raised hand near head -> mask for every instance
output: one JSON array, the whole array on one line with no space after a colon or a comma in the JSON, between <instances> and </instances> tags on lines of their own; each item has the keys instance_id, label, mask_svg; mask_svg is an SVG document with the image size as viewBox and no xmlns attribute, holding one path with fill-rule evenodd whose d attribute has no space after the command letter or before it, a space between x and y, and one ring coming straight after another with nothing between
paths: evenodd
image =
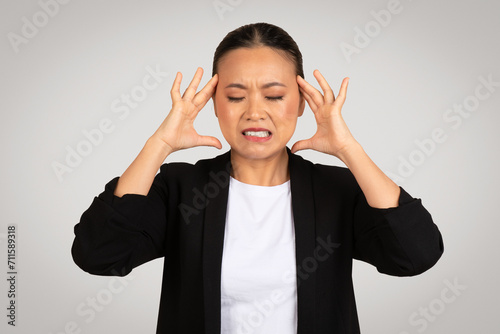
<instances>
[{"instance_id":1,"label":"raised hand near head","mask_svg":"<svg viewBox=\"0 0 500 334\"><path fill-rule=\"evenodd\" d=\"M311 149L336 156L341 159L342 153L345 150L351 145L356 143L341 115L341 110L346 98L347 89L349 78L344 78L342 82L338 96L336 98L333 91L325 79L319 71L315 70L313 73L323 91L323 94L301 77L297 75L297 82L303 95L314 114L317 125L317 131L310 139L297 141L290 150L294 153L300 150Z\"/></svg>"},{"instance_id":2,"label":"raised hand near head","mask_svg":"<svg viewBox=\"0 0 500 334\"><path fill-rule=\"evenodd\" d=\"M168 115L153 136L164 142L171 152L192 147L201 146L212 146L221 149L222 145L217 138L210 136L202 136L198 134L194 128L193 123L199 112L206 104L212 96L215 91L218 80L217 74L213 76L210 80L198 93L196 92L203 75L203 68L198 68L192 80L182 96L180 92L180 87L182 79L182 75L179 71L176 76L171 90L172 108Z\"/></svg>"}]
</instances>

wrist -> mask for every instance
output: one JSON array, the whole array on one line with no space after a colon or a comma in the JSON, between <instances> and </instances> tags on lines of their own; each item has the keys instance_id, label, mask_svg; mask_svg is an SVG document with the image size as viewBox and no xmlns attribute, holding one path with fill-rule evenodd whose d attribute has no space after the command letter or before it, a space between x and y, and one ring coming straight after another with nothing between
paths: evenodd
<instances>
[{"instance_id":1,"label":"wrist","mask_svg":"<svg viewBox=\"0 0 500 334\"><path fill-rule=\"evenodd\" d=\"M158 137L155 134L149 138L146 142L145 147L146 150L152 152L156 152L164 158L163 161L169 155L175 151L172 147L160 138Z\"/></svg>"},{"instance_id":2,"label":"wrist","mask_svg":"<svg viewBox=\"0 0 500 334\"><path fill-rule=\"evenodd\" d=\"M337 152L336 156L348 167L349 167L352 161L353 161L365 153L362 147L357 141L354 140L350 143L345 145L342 149Z\"/></svg>"}]
</instances>

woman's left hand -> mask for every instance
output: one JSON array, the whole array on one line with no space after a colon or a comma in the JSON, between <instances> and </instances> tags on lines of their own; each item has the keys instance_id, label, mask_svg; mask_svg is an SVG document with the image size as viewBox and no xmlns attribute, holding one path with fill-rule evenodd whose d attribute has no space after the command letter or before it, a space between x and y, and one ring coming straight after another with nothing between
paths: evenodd
<instances>
[{"instance_id":1,"label":"woman's left hand","mask_svg":"<svg viewBox=\"0 0 500 334\"><path fill-rule=\"evenodd\" d=\"M335 98L334 93L325 79L319 71L315 70L313 74L318 82L323 91L323 94L301 77L297 75L297 81L300 90L314 114L317 124L317 131L312 137L306 140L297 141L290 150L294 153L300 150L311 149L321 152L333 155L342 160L343 153L350 148L358 144L350 132L341 114L341 110L346 98L347 89L349 78L344 78L342 82L338 96Z\"/></svg>"}]
</instances>

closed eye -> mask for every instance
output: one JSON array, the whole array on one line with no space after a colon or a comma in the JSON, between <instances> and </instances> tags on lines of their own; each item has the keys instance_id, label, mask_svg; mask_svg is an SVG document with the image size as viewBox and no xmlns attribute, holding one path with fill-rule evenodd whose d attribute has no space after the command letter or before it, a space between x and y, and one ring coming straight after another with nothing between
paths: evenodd
<instances>
[{"instance_id":1,"label":"closed eye","mask_svg":"<svg viewBox=\"0 0 500 334\"><path fill-rule=\"evenodd\" d=\"M269 96L265 99L272 101L279 101L283 100L283 96ZM243 100L245 98L243 97L228 97L229 102L239 102Z\"/></svg>"}]
</instances>

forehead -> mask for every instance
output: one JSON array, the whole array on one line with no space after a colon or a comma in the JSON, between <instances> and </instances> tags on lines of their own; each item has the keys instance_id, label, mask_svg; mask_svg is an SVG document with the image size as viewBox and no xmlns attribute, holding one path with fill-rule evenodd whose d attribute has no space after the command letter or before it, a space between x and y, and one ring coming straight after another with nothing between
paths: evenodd
<instances>
[{"instance_id":1,"label":"forehead","mask_svg":"<svg viewBox=\"0 0 500 334\"><path fill-rule=\"evenodd\" d=\"M225 77L240 76L245 77L259 75L257 76L270 75L283 77L293 77L295 80L295 66L293 62L284 55L284 51L273 49L269 47L258 47L254 48L240 48L230 51L222 57L218 65L219 80L223 80Z\"/></svg>"}]
</instances>

